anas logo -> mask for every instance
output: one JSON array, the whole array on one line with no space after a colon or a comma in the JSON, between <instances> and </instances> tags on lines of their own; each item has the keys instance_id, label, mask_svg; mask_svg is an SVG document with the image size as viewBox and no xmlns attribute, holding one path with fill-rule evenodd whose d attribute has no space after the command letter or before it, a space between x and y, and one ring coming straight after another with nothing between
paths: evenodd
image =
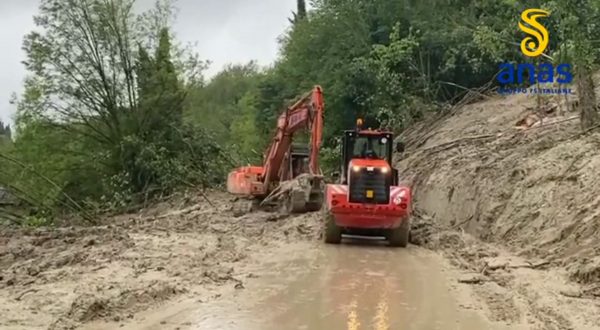
<instances>
[{"instance_id":1,"label":"anas logo","mask_svg":"<svg viewBox=\"0 0 600 330\"><path fill-rule=\"evenodd\" d=\"M549 83L568 84L572 82L573 78L571 71L571 65L563 63L555 66L551 63L545 63L540 60L536 60L537 64L529 63L500 63L500 71L497 77L498 82L502 85L499 93L504 94L526 93L537 94L557 94L572 93L571 89L565 88L546 88L524 87L510 88L505 86L514 86L515 83L520 84L528 82L531 87L539 83ZM549 17L550 13L546 10L533 8L525 10L521 14L521 20L518 24L519 29L528 35L520 42L520 49L524 56L535 58L545 53L549 43L549 33L545 26L540 23L537 19Z\"/></svg>"},{"instance_id":2,"label":"anas logo","mask_svg":"<svg viewBox=\"0 0 600 330\"><path fill-rule=\"evenodd\" d=\"M523 54L530 57L536 57L542 54L547 48L549 41L549 37L548 30L536 20L541 17L548 17L550 12L540 9L528 9L523 11L521 15L522 22L519 22L519 28L525 33L530 35L523 39L520 46ZM528 24L530 26L526 26L523 22Z\"/></svg>"}]
</instances>

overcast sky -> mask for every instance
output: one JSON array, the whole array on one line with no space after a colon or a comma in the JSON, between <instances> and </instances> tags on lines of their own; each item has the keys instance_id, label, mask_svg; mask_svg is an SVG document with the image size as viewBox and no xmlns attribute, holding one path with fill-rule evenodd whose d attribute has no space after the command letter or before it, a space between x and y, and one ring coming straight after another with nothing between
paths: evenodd
<instances>
[{"instance_id":1,"label":"overcast sky","mask_svg":"<svg viewBox=\"0 0 600 330\"><path fill-rule=\"evenodd\" d=\"M197 42L197 50L202 58L213 62L208 75L214 74L227 63L237 63L255 60L264 65L271 63L276 57L278 49L277 38L289 24L288 19L296 5L296 0L176 0L180 10L175 28L179 40L186 42ZM0 0L0 120L9 121L15 109L8 103L12 92L20 93L25 71L20 63L24 56L21 47L23 36L33 29L32 15L36 14L39 0ZM154 3L154 0L136 0L140 2Z\"/></svg>"}]
</instances>

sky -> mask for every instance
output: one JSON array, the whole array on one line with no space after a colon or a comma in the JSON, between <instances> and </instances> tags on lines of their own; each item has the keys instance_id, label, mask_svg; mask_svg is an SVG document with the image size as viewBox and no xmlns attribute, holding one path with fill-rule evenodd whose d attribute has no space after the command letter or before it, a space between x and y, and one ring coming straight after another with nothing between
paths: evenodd
<instances>
[{"instance_id":1,"label":"sky","mask_svg":"<svg viewBox=\"0 0 600 330\"><path fill-rule=\"evenodd\" d=\"M278 54L277 39L289 25L288 19L296 6L296 0L176 0L179 13L174 28L178 41L196 43L195 49L202 59L209 60L213 63L206 73L208 77L216 73L225 65L231 63L245 63L254 59L261 65L271 64ZM23 36L35 28L32 17L37 13L39 0L0 0L0 120L7 122L11 121L15 107L9 104L10 97L13 92L22 92L22 83L26 73L21 63L24 57L21 47ZM143 6L152 4L154 0L137 0Z\"/></svg>"}]
</instances>

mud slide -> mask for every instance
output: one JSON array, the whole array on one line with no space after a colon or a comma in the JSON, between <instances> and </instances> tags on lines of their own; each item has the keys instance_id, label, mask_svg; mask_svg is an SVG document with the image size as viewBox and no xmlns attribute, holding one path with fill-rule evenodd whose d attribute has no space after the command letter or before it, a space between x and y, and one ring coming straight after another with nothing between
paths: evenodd
<instances>
[{"instance_id":1,"label":"mud slide","mask_svg":"<svg viewBox=\"0 0 600 330\"><path fill-rule=\"evenodd\" d=\"M401 136L409 150L398 159L398 166L406 181L412 183L416 208L430 228L425 228L433 240L420 242L435 250L442 251L457 267L478 276L472 289L491 308L490 319L525 322L533 329L600 329L600 258L598 254L600 217L598 192L600 188L600 157L598 150L600 135L597 130L582 132L577 111L573 106L574 97L516 95L508 97L487 97L482 101L454 109L447 114L414 126Z\"/></svg>"},{"instance_id":2,"label":"mud slide","mask_svg":"<svg viewBox=\"0 0 600 330\"><path fill-rule=\"evenodd\" d=\"M84 329L107 329L120 326L125 329L219 329L227 330L332 329L462 329L466 330L495 329L519 329L519 327L491 323L485 319L478 302L471 299L465 287L457 287L455 275L444 259L433 253L417 247L399 250L390 248L372 241L351 241L349 245L335 246L305 244L294 248L306 250L306 254L296 254L286 248L274 252L268 259L281 261L264 268L259 278L245 284L245 289L209 304L197 301L184 301L170 307L141 314L136 320L126 324L110 323L98 323L90 325ZM289 255L285 261L275 254Z\"/></svg>"},{"instance_id":3,"label":"mud slide","mask_svg":"<svg viewBox=\"0 0 600 330\"><path fill-rule=\"evenodd\" d=\"M480 329L583 330L600 329L600 258L598 254L600 167L600 133L581 134L576 117L565 104L532 116L532 99L519 96L508 98L494 98L456 110L453 114L415 127L404 135L409 151L400 158L399 167L405 180L413 183L416 210L413 218L412 245L407 249L393 249L374 242L327 246L320 241L321 217L316 213L288 217L273 213L256 212L235 217L229 196L219 192L210 193L208 202L201 196L191 196L133 214L102 220L103 226L36 229L0 228L0 329L332 329ZM545 118L536 122L524 120L541 116Z\"/></svg>"},{"instance_id":4,"label":"mud slide","mask_svg":"<svg viewBox=\"0 0 600 330\"><path fill-rule=\"evenodd\" d=\"M417 246L401 249L390 248L383 242L352 240L337 247L321 243L321 213L285 217L274 213L256 212L234 218L227 195L216 193L210 195L212 206L199 196L189 200L190 206L176 203L161 205L138 214L106 219L104 226L90 228L30 229L1 229L0 234L0 329L348 329L509 329L513 329L520 322L489 322L488 315L501 312L498 308L490 312L485 302L475 299L469 286L457 282L461 275L441 255Z\"/></svg>"}]
</instances>

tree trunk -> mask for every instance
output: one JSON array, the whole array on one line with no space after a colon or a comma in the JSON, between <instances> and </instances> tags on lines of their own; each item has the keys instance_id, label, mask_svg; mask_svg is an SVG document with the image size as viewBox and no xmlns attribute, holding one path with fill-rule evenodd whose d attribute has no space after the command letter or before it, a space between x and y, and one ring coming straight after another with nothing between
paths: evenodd
<instances>
[{"instance_id":1,"label":"tree trunk","mask_svg":"<svg viewBox=\"0 0 600 330\"><path fill-rule=\"evenodd\" d=\"M297 0L297 20L301 20L305 18L307 14L305 0Z\"/></svg>"},{"instance_id":2,"label":"tree trunk","mask_svg":"<svg viewBox=\"0 0 600 330\"><path fill-rule=\"evenodd\" d=\"M596 98L593 79L591 72L588 68L582 65L577 69L577 84L579 99L581 125L583 130L593 127L599 123L599 117L596 106Z\"/></svg>"}]
</instances>

